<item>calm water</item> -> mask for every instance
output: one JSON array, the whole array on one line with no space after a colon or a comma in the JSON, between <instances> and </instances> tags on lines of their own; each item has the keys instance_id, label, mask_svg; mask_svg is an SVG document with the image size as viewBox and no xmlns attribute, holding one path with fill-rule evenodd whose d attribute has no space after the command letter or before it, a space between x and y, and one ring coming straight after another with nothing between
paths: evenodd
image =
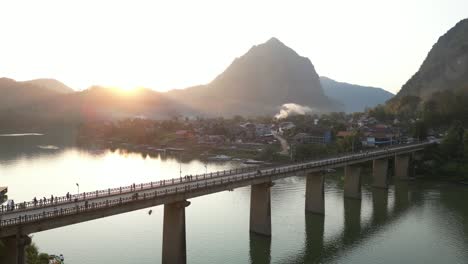
<instances>
[{"instance_id":1,"label":"calm water","mask_svg":"<svg viewBox=\"0 0 468 264\"><path fill-rule=\"evenodd\" d=\"M250 188L243 188L202 197L191 200L192 204L186 209L187 233L187 252L189 263L373 263L468 263L468 187L432 182L414 182L392 185L388 192L376 191L369 187L369 174L365 174L362 202L342 198L342 175L338 173L326 179L326 216L322 217L304 213L304 200L305 178L293 177L276 182L272 190L272 239L249 235L249 210ZM73 137L53 135L30 135L10 137L0 137L0 185L9 185L9 197L19 201L37 196L63 195L67 192L77 192L76 182L80 184L80 191L88 191L140 182L155 181L165 178L178 177L180 166L178 160L147 157L138 154L104 151L87 151L74 148ZM54 254L64 254L67 264L90 264L159 263L161 258L162 228L162 207L155 207L151 216L147 209L34 234L33 239L42 251ZM205 172L205 165L198 161L181 164L182 174L193 174ZM241 165L233 163L208 164L208 171L232 168Z\"/></svg>"}]
</instances>

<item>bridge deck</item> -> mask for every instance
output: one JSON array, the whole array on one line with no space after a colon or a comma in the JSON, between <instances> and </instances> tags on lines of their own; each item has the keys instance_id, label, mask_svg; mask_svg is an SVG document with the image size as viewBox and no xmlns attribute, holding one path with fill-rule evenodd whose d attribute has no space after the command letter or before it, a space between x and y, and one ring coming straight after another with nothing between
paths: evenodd
<instances>
[{"instance_id":1,"label":"bridge deck","mask_svg":"<svg viewBox=\"0 0 468 264\"><path fill-rule=\"evenodd\" d=\"M27 233L36 232L99 218L149 207L183 200L208 194L292 176L300 172L309 172L359 163L374 159L390 157L399 154L408 153L423 149L429 142L410 145L398 146L387 149L382 149L361 153L355 153L318 160L261 169L255 168L244 168L193 176L189 179L184 177L117 188L113 188L66 197L55 197L53 201L32 201L16 204L14 210L4 207L0 208L0 237L12 235L19 231Z\"/></svg>"}]
</instances>

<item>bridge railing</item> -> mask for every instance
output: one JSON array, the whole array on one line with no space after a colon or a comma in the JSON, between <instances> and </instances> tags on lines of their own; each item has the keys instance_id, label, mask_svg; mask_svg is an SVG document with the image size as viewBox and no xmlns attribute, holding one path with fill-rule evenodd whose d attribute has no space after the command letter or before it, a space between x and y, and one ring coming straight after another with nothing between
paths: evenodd
<instances>
[{"instance_id":1,"label":"bridge railing","mask_svg":"<svg viewBox=\"0 0 468 264\"><path fill-rule=\"evenodd\" d=\"M191 180L198 180L217 177L222 177L242 173L260 170L261 166L248 166L250 167L239 168L208 173L196 175L186 175L183 177L175 178L149 182L148 183L134 184L126 186L110 188L106 189L80 193L81 194L72 194L69 196L57 196L48 198L46 197L41 198L36 201L27 201L15 204L13 209L4 205L0 206L0 213L11 211L16 211L25 210L33 208L36 209L42 207L47 207L61 205L67 203L83 200L128 193L155 188L182 184L186 183L191 176Z\"/></svg>"},{"instance_id":2,"label":"bridge railing","mask_svg":"<svg viewBox=\"0 0 468 264\"><path fill-rule=\"evenodd\" d=\"M185 184L190 181L202 180L251 172L255 172L259 170L267 170L277 167L259 166L246 167L220 171L207 173L196 175L187 175L183 177L168 179L152 182L131 185L89 192L85 192L68 196L62 196L51 198L42 198L36 201L27 201L15 204L13 209L3 205L0 208L0 213L11 211L19 211L44 207L48 207L61 205L78 201L86 200L136 192L155 188ZM337 155L330 155L330 157L317 160L307 161L300 161L284 165L287 167L295 167L307 164L313 164L317 166L329 165L367 156L372 157L378 154L392 153L402 149L410 149L414 147L429 144L431 143L420 143L408 144L387 149L380 149L358 153L359 152L341 153L337 158Z\"/></svg>"}]
</instances>

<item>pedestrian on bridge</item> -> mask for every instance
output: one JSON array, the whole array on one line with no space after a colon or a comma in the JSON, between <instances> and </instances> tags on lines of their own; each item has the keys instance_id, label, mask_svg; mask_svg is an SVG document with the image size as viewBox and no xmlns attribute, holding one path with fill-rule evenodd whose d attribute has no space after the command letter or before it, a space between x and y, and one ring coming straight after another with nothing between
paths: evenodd
<instances>
[{"instance_id":1,"label":"pedestrian on bridge","mask_svg":"<svg viewBox=\"0 0 468 264\"><path fill-rule=\"evenodd\" d=\"M35 196L33 200L34 206L38 205L37 204L37 199Z\"/></svg>"}]
</instances>

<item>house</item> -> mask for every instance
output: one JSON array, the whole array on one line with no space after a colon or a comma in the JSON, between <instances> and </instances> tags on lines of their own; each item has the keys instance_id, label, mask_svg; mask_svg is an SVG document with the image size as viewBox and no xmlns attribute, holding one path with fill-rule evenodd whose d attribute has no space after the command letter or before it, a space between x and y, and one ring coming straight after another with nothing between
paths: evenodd
<instances>
[{"instance_id":1,"label":"house","mask_svg":"<svg viewBox=\"0 0 468 264\"><path fill-rule=\"evenodd\" d=\"M349 137L355 135L355 132L351 131L339 131L336 136L338 138L342 138Z\"/></svg>"},{"instance_id":2,"label":"house","mask_svg":"<svg viewBox=\"0 0 468 264\"><path fill-rule=\"evenodd\" d=\"M198 139L198 144L202 144L217 145L225 144L226 140L225 136L221 135L203 135L205 136L200 136Z\"/></svg>"},{"instance_id":3,"label":"house","mask_svg":"<svg viewBox=\"0 0 468 264\"><path fill-rule=\"evenodd\" d=\"M371 147L380 146L390 145L396 140L397 136L397 135L390 126L389 126L382 124L376 124L375 126L371 127L368 128L368 129L364 134L362 141L363 146L367 146Z\"/></svg>"},{"instance_id":4,"label":"house","mask_svg":"<svg viewBox=\"0 0 468 264\"><path fill-rule=\"evenodd\" d=\"M179 139L190 139L194 137L194 135L191 131L187 130L179 130L175 132L176 138Z\"/></svg>"},{"instance_id":5,"label":"house","mask_svg":"<svg viewBox=\"0 0 468 264\"><path fill-rule=\"evenodd\" d=\"M270 125L262 124L255 124L256 137L262 137L266 136L271 135L271 127Z\"/></svg>"},{"instance_id":6,"label":"house","mask_svg":"<svg viewBox=\"0 0 468 264\"><path fill-rule=\"evenodd\" d=\"M292 139L294 143L299 144L327 144L331 142L331 131L327 130L322 131L324 132L318 133L299 133L295 135Z\"/></svg>"}]
</instances>

